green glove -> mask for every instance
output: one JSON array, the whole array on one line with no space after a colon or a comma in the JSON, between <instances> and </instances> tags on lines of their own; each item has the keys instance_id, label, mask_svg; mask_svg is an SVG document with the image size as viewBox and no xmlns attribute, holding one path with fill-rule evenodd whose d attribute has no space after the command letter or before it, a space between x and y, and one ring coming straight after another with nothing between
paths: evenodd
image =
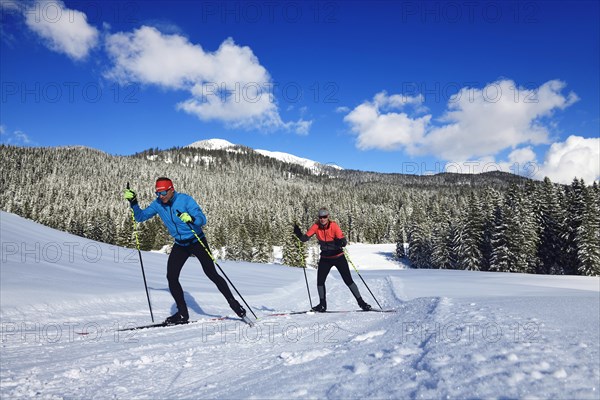
<instances>
[{"instance_id":1,"label":"green glove","mask_svg":"<svg viewBox=\"0 0 600 400\"><path fill-rule=\"evenodd\" d=\"M185 223L192 223L194 220L194 218L190 215L188 213L184 212L179 215L179 218Z\"/></svg>"},{"instance_id":2,"label":"green glove","mask_svg":"<svg viewBox=\"0 0 600 400\"><path fill-rule=\"evenodd\" d=\"M124 196L125 200L129 201L130 205L132 206L136 204L137 204L137 200L136 193L133 191L129 189L125 189L124 192Z\"/></svg>"}]
</instances>

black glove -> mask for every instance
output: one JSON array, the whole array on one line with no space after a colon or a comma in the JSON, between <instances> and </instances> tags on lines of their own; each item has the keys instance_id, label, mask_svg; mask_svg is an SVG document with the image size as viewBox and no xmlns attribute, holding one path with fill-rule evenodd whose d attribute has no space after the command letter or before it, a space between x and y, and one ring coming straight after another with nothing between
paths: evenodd
<instances>
[{"instance_id":1,"label":"black glove","mask_svg":"<svg viewBox=\"0 0 600 400\"><path fill-rule=\"evenodd\" d=\"M347 245L347 241L345 237L343 238L335 238L334 241L335 245L339 247L343 247Z\"/></svg>"},{"instance_id":2,"label":"black glove","mask_svg":"<svg viewBox=\"0 0 600 400\"><path fill-rule=\"evenodd\" d=\"M296 224L294 224L294 233L299 240L303 235L303 234L298 225Z\"/></svg>"}]
</instances>

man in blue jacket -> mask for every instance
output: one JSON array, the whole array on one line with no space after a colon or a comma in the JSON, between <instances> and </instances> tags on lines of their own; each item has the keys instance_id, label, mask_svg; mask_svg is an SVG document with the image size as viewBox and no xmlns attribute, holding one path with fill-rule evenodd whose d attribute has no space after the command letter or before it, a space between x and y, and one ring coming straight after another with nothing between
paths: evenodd
<instances>
[{"instance_id":1,"label":"man in blue jacket","mask_svg":"<svg viewBox=\"0 0 600 400\"><path fill-rule=\"evenodd\" d=\"M217 272L213 261L208 253L209 249L207 241L202 229L207 220L201 208L192 197L186 194L176 192L170 179L165 177L157 178L155 187L157 199L150 204L146 209L141 209L137 201L136 193L129 189L125 190L124 196L129 202L133 210L136 221L143 222L158 214L175 241L167 262L167 277L170 291L178 309L177 313L167 318L165 322L171 324L186 323L190 319L179 277L184 264L189 256L193 255L198 258L207 277L212 281L227 300L233 311L240 317L245 316L246 311L234 297L226 282ZM190 226L191 226L204 245L200 244Z\"/></svg>"}]
</instances>

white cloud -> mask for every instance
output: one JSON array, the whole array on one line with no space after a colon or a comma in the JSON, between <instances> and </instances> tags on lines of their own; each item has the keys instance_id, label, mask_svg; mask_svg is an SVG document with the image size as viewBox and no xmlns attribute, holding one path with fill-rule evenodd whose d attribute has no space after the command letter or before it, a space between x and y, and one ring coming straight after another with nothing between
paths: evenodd
<instances>
[{"instance_id":1,"label":"white cloud","mask_svg":"<svg viewBox=\"0 0 600 400\"><path fill-rule=\"evenodd\" d=\"M363 102L343 118L357 135L356 146L360 149L368 149L375 148L387 150L405 148L409 154L418 155L430 154L444 160L465 160L477 158L493 157L500 151L529 144L535 145L549 143L549 124L545 124L545 118L551 116L555 110L566 108L578 100L574 93L562 94L566 83L556 80L549 81L534 89L526 89L519 87L511 80L502 80L488 84L481 89L464 87L449 101L447 111L434 125L431 116L413 117L403 112L395 112L411 105L417 113L425 111L423 96L388 95L384 92L377 93L371 101Z\"/></svg>"},{"instance_id":2,"label":"white cloud","mask_svg":"<svg viewBox=\"0 0 600 400\"><path fill-rule=\"evenodd\" d=\"M544 162L540 166L539 175L542 177L547 176L554 182L569 184L575 177L584 179L585 183L591 183L594 181L600 181L600 138L586 138L572 135L568 137L566 141L552 144L546 154Z\"/></svg>"},{"instance_id":3,"label":"white cloud","mask_svg":"<svg viewBox=\"0 0 600 400\"><path fill-rule=\"evenodd\" d=\"M0 133L1 143L9 145L19 146L23 146L33 144L32 140L28 136L27 134L21 131L17 130L10 133L4 125L0 125Z\"/></svg>"},{"instance_id":4,"label":"white cloud","mask_svg":"<svg viewBox=\"0 0 600 400\"><path fill-rule=\"evenodd\" d=\"M510 163L527 164L525 163L535 162L536 158L536 154L530 146L529 147L517 149L511 152L508 156L508 160Z\"/></svg>"},{"instance_id":5,"label":"white cloud","mask_svg":"<svg viewBox=\"0 0 600 400\"><path fill-rule=\"evenodd\" d=\"M248 46L239 46L230 38L224 41L215 52L207 52L199 45L191 43L187 38L177 34L164 34L153 27L144 26L132 32L124 32L108 35L106 42L106 49L115 66L106 73L107 77L120 81L132 81L160 86L168 89L187 90L191 97L177 104L177 108L193 115L204 121L213 120L220 120L233 127L271 129L287 129L302 134L306 133L310 127L311 121L284 122L280 116L273 93L273 84L269 74Z\"/></svg>"},{"instance_id":6,"label":"white cloud","mask_svg":"<svg viewBox=\"0 0 600 400\"><path fill-rule=\"evenodd\" d=\"M535 151L529 146L512 151L505 160L498 161L491 157L485 157L475 160L449 162L443 165L443 172L464 173L477 173L499 171L518 174L530 178L540 180L547 176L555 183L570 184L574 178L582 179L589 184L600 180L600 138L587 138L571 135L563 142L558 142L551 145L546 153L542 162L538 162Z\"/></svg>"},{"instance_id":7,"label":"white cloud","mask_svg":"<svg viewBox=\"0 0 600 400\"><path fill-rule=\"evenodd\" d=\"M388 96L386 92L383 91L378 93L374 97L373 102L380 108L385 111L390 110L396 109L400 110L408 106L412 106L416 108L416 112L424 112L428 110L423 106L424 96L420 94L416 96L403 95L395 94Z\"/></svg>"},{"instance_id":8,"label":"white cloud","mask_svg":"<svg viewBox=\"0 0 600 400\"><path fill-rule=\"evenodd\" d=\"M492 156L504 149L517 147L526 143L535 144L548 143L549 132L542 119L549 116L557 109L564 109L578 100L574 93L564 96L561 92L565 85L563 82L555 80L547 82L535 89L522 89L510 80L502 80L487 85L481 89L463 87L448 104L448 109L440 121L443 125L435 126L431 124L431 114L420 117L412 117L407 114L393 111L410 105L415 107L417 112L424 111L423 96L388 95L384 92L377 93L371 101L364 102L349 113L345 118L357 136L356 146L361 149L377 148L387 150L405 147L410 154L432 154L444 160L468 159Z\"/></svg>"},{"instance_id":9,"label":"white cloud","mask_svg":"<svg viewBox=\"0 0 600 400\"><path fill-rule=\"evenodd\" d=\"M57 52L65 54L75 60L82 60L87 56L91 49L95 47L98 43L99 33L96 28L88 24L86 15L82 12L66 8L63 2L56 0L38 0L31 6L24 9L25 22L27 26L44 40L49 48Z\"/></svg>"},{"instance_id":10,"label":"white cloud","mask_svg":"<svg viewBox=\"0 0 600 400\"><path fill-rule=\"evenodd\" d=\"M448 105L448 110L440 121L448 124L431 128L422 142L417 145L419 154L430 153L447 160L489 156L508 148L515 148L524 144L541 144L549 142L549 132L542 119L552 114L554 110L566 108L578 99L572 92L566 98L561 92L566 84L555 80L547 82L536 89L521 89L509 79L488 84L483 89L463 88Z\"/></svg>"},{"instance_id":11,"label":"white cloud","mask_svg":"<svg viewBox=\"0 0 600 400\"><path fill-rule=\"evenodd\" d=\"M367 101L358 106L344 117L344 121L350 124L352 131L357 134L356 146L361 150L372 149L394 150L409 147L422 140L432 115L426 115L415 119L403 112L395 112L390 110L403 108L408 105L420 105L423 97L417 98L396 95L388 96L384 91L375 95L373 101Z\"/></svg>"},{"instance_id":12,"label":"white cloud","mask_svg":"<svg viewBox=\"0 0 600 400\"><path fill-rule=\"evenodd\" d=\"M494 171L511 172L538 179L548 176L553 182L570 183L574 177L583 178L587 183L600 179L600 139L571 136L565 141L552 144L546 154L543 162L538 162L533 146L551 143L550 137L556 123L550 119L555 111L565 109L580 99L573 93L563 94L565 83L558 80L552 80L532 89L519 88L512 80L500 80L478 88L463 87L448 103L447 109L441 118L434 121L431 115L417 117L398 111L410 106L417 112L425 112L423 96L389 95L385 92L376 93L372 101L365 101L347 114L344 119L357 136L356 147L360 149L403 150L412 155L432 155L441 160L450 161L443 166L446 172L475 173ZM505 160L497 161L495 156L508 149L512 149Z\"/></svg>"}]
</instances>

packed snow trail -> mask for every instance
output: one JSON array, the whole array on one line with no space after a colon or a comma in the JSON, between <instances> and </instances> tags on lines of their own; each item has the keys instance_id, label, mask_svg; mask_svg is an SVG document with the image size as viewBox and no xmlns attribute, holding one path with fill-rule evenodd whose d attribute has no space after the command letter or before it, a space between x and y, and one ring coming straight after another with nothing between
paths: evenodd
<instances>
[{"instance_id":1,"label":"packed snow trail","mask_svg":"<svg viewBox=\"0 0 600 400\"><path fill-rule=\"evenodd\" d=\"M233 313L216 289L202 273L198 260L190 259L183 270L181 279L195 324L120 333L117 328L151 323L138 264L130 261L128 251L58 232L7 213L1 213L2 265L0 271L1 321L0 394L2 398L387 398L473 398L524 397L597 399L600 385L600 282L598 278L536 276L532 275L398 269L360 271L384 308L397 309L396 313L360 312L267 316L279 312L309 308L303 272L290 267L223 261L219 262L260 318L254 328L235 320L213 320ZM142 252L156 320L162 320L172 312L173 302L165 283L166 255ZM355 310L358 306L335 270L327 280L329 310ZM315 270L307 270L310 284L315 285ZM365 257L369 247L362 245L360 258Z\"/></svg>"}]
</instances>

